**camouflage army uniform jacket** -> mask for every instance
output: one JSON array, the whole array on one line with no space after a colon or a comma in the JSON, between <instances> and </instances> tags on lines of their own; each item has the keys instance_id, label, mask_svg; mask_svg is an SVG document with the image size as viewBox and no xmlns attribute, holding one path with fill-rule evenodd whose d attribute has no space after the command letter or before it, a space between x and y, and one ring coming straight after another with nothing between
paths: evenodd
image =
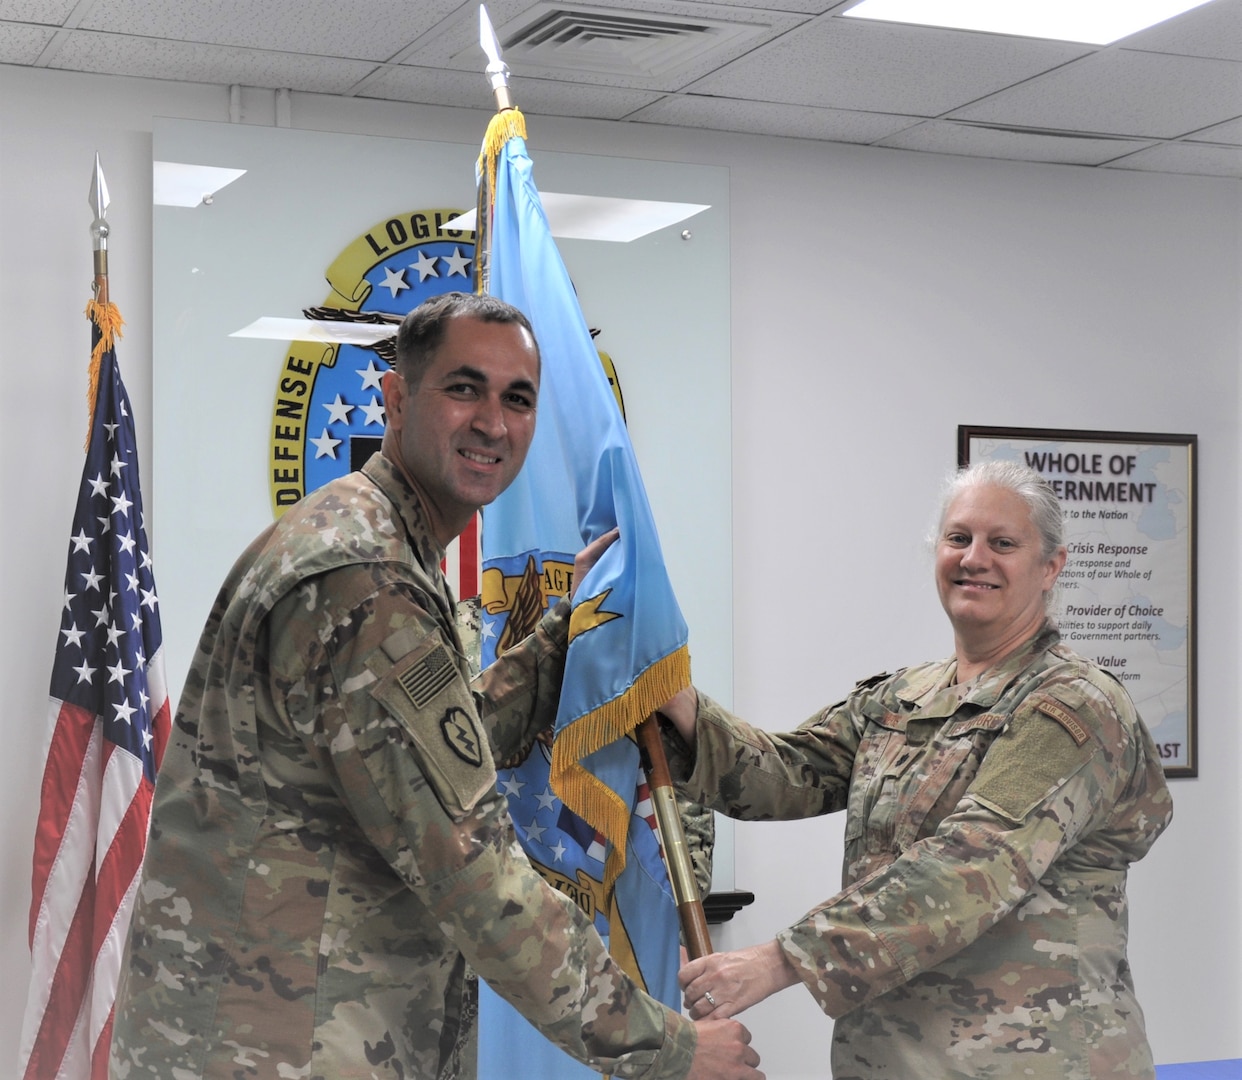
<instances>
[{"instance_id":1,"label":"camouflage army uniform jacket","mask_svg":"<svg viewBox=\"0 0 1242 1080\"><path fill-rule=\"evenodd\" d=\"M554 718L567 641L567 604L546 617L537 632L483 674L476 693L467 682L438 548L416 495L387 460L376 454L364 468L305 497L253 543L233 569L210 615L185 689L156 789L151 832L118 998L111 1056L113 1078L323 1080L453 1077L472 1018L467 964L570 1054L618 1077L684 1077L697 1042L692 1024L641 993L615 965L579 910L543 882L514 841L503 798L496 793L493 754L511 754Z\"/></svg>"},{"instance_id":2,"label":"camouflage army uniform jacket","mask_svg":"<svg viewBox=\"0 0 1242 1080\"><path fill-rule=\"evenodd\" d=\"M1049 625L1015 654L971 684L955 685L955 659L861 682L847 700L820 712L791 734L773 735L745 724L702 698L689 795L735 817L759 820L800 818L846 809L843 890L776 937L786 957L824 1011L834 1017L833 1076L863 1080L989 1077L1077 1080L1106 1076L1154 1077L1154 1069L1127 959L1126 867L1145 854L1171 818L1171 801L1155 747L1124 689L1113 677L1064 646Z\"/></svg>"}]
</instances>

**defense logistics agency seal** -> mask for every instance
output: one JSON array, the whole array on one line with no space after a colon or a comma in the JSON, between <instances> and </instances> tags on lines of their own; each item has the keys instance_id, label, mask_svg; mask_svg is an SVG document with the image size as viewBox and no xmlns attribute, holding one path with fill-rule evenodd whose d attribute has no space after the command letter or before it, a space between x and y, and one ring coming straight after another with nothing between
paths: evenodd
<instances>
[{"instance_id":1,"label":"defense logistics agency seal","mask_svg":"<svg viewBox=\"0 0 1242 1080\"><path fill-rule=\"evenodd\" d=\"M380 445L385 425L380 379L390 365L374 348L351 344L328 345L318 342L293 342L279 373L271 434L269 473L273 509L276 517L310 491L361 466ZM440 231L443 224L463 211L448 209L419 210L381 221L348 245L326 270L326 278L332 290L323 306L349 312L381 312L401 317L428 298L450 291L472 291L473 231Z\"/></svg>"}]
</instances>

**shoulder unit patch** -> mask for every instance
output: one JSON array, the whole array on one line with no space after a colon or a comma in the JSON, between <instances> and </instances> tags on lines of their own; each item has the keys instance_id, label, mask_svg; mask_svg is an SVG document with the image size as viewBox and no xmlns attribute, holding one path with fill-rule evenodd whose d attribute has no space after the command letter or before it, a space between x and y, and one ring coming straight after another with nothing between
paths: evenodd
<instances>
[{"instance_id":1,"label":"shoulder unit patch","mask_svg":"<svg viewBox=\"0 0 1242 1080\"><path fill-rule=\"evenodd\" d=\"M482 740L473 717L460 707L452 706L446 712L440 722L440 730L446 744L459 759L474 767L480 767L483 761L482 748Z\"/></svg>"},{"instance_id":2,"label":"shoulder unit patch","mask_svg":"<svg viewBox=\"0 0 1242 1080\"><path fill-rule=\"evenodd\" d=\"M1063 727L1079 747L1086 743L1089 737L1088 733L1079 720L1058 702L1046 697L1042 697L1034 703L1037 710L1055 721Z\"/></svg>"}]
</instances>

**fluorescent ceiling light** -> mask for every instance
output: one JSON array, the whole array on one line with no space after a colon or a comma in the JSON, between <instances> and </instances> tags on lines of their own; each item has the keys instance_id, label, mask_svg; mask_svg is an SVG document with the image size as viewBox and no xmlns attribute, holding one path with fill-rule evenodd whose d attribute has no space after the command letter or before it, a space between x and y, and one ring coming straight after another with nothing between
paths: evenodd
<instances>
[{"instance_id":1,"label":"fluorescent ceiling light","mask_svg":"<svg viewBox=\"0 0 1242 1080\"><path fill-rule=\"evenodd\" d=\"M162 161L153 161L153 201L155 205L186 207L196 207L203 203L210 203L215 193L244 174L247 170Z\"/></svg>"},{"instance_id":2,"label":"fluorescent ceiling light","mask_svg":"<svg viewBox=\"0 0 1242 1080\"><path fill-rule=\"evenodd\" d=\"M1201 5L1208 0L1029 0L1023 3L1016 0L864 0L842 14L850 17L1105 45Z\"/></svg>"},{"instance_id":3,"label":"fluorescent ceiling light","mask_svg":"<svg viewBox=\"0 0 1242 1080\"><path fill-rule=\"evenodd\" d=\"M628 242L681 221L709 208L711 204L694 204L547 192L541 192L540 196L552 235L562 238ZM440 231L474 229L476 211L472 210L443 224Z\"/></svg>"}]
</instances>

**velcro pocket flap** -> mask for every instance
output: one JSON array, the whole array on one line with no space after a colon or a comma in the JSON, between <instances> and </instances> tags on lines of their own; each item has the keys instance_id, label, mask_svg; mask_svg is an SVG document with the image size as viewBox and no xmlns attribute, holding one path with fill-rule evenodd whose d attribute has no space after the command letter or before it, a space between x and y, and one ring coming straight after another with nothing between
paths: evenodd
<instances>
[{"instance_id":1,"label":"velcro pocket flap","mask_svg":"<svg viewBox=\"0 0 1242 1080\"><path fill-rule=\"evenodd\" d=\"M495 788L495 771L490 751L478 719L473 697L452 653L438 634L425 635L394 660L393 656L412 642L404 630L397 632L380 647L392 664L369 692L408 733L416 760L445 810L457 821L470 813L482 797ZM374 671L386 664L373 662L367 665Z\"/></svg>"},{"instance_id":2,"label":"velcro pocket flap","mask_svg":"<svg viewBox=\"0 0 1242 1080\"><path fill-rule=\"evenodd\" d=\"M1083 700L1071 691L1054 693L1044 690L1030 696L1016 710L1007 728L989 747L968 795L1014 823L1020 823L1061 784L1070 778L1090 760L1095 750L1083 723L1070 709L1067 696L1081 705ZM1084 736L1080 742L1075 732Z\"/></svg>"}]
</instances>

